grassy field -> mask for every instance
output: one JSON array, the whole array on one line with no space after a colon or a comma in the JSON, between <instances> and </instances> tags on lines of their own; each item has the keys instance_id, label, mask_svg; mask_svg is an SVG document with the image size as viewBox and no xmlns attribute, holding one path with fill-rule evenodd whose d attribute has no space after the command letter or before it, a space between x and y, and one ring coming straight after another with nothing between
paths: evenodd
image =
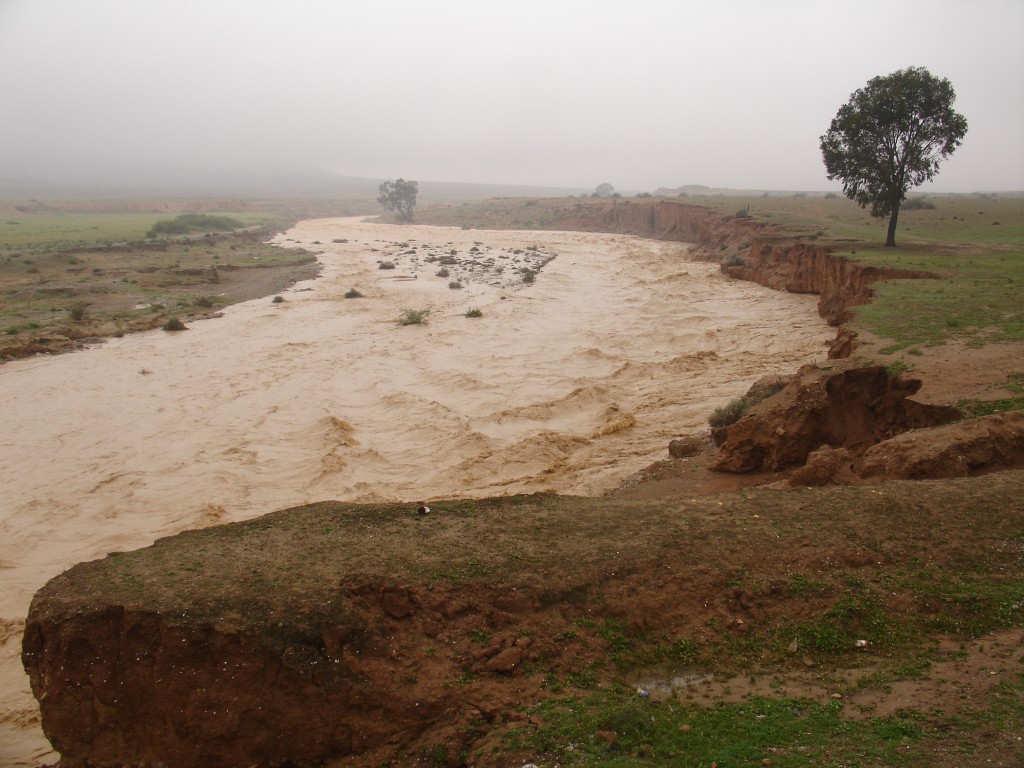
<instances>
[{"instance_id":1,"label":"grassy field","mask_svg":"<svg viewBox=\"0 0 1024 768\"><path fill-rule=\"evenodd\" d=\"M366 201L93 201L6 201L0 201L0 359L47 351L68 351L77 339L103 337L154 327L170 314L187 319L208 315L225 305L275 292L297 279L313 277L312 254L298 249L281 249L265 241L301 218L372 211ZM153 235L153 225L174 221L180 213L191 212L229 216L242 226L234 231L195 231L179 235Z\"/></svg>"},{"instance_id":2,"label":"grassy field","mask_svg":"<svg viewBox=\"0 0 1024 768\"><path fill-rule=\"evenodd\" d=\"M875 220L846 198L805 197L775 198L694 198L690 200L727 214L746 208L753 219L800 228L812 237L833 246L836 254L877 265L935 272L941 277L938 281L892 281L879 285L875 302L859 310L855 324L892 341L892 349L940 344L949 339L963 339L974 345L992 342L1024 340L1024 196L975 196L965 195L910 199L928 207L901 211L896 248L883 248L885 222Z\"/></svg>"}]
</instances>

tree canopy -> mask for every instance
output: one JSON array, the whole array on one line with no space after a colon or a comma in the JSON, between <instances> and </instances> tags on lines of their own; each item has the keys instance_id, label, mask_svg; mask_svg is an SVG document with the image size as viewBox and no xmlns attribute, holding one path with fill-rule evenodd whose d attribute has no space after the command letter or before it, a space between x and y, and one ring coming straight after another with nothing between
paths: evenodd
<instances>
[{"instance_id":1,"label":"tree canopy","mask_svg":"<svg viewBox=\"0 0 1024 768\"><path fill-rule=\"evenodd\" d=\"M967 119L952 109L956 94L948 79L939 79L922 67L912 67L884 76L875 77L851 95L849 102L840 108L827 131L819 140L828 179L842 179L844 194L879 218L890 216L885 246L895 246L895 233L899 210L908 190L934 178L938 171L939 163L959 147L967 130Z\"/></svg>"},{"instance_id":2,"label":"tree canopy","mask_svg":"<svg viewBox=\"0 0 1024 768\"><path fill-rule=\"evenodd\" d=\"M407 181L400 178L394 181L386 181L380 184L378 202L388 211L395 211L400 219L404 221L412 221L418 190L418 181Z\"/></svg>"}]
</instances>

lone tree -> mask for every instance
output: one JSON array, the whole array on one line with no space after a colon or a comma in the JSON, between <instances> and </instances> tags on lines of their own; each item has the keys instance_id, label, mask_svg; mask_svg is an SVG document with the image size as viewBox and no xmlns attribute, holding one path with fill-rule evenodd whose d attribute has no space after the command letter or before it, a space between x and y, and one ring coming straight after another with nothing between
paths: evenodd
<instances>
[{"instance_id":1,"label":"lone tree","mask_svg":"<svg viewBox=\"0 0 1024 768\"><path fill-rule=\"evenodd\" d=\"M400 178L395 181L386 181L380 184L378 202L388 211L396 211L399 218L404 221L412 221L418 190L418 181L407 181Z\"/></svg>"},{"instance_id":2,"label":"lone tree","mask_svg":"<svg viewBox=\"0 0 1024 768\"><path fill-rule=\"evenodd\" d=\"M899 210L908 190L934 178L938 171L939 161L951 155L960 145L967 130L967 120L952 109L955 93L948 79L938 79L922 67L912 67L869 80L865 87L854 92L847 103L840 108L820 143L828 179L842 179L844 194L864 208L871 206L871 215L877 218L890 217L885 246L894 247Z\"/></svg>"}]
</instances>

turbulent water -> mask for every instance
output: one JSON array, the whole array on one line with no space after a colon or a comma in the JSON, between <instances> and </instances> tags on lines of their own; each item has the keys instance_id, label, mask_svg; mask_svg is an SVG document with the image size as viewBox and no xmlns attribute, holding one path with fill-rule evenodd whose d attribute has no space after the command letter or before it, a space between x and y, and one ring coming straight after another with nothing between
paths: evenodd
<instances>
[{"instance_id":1,"label":"turbulent water","mask_svg":"<svg viewBox=\"0 0 1024 768\"><path fill-rule=\"evenodd\" d=\"M704 428L710 410L741 394L757 378L820 358L832 334L816 314L814 300L727 279L712 265L687 260L687 246L612 235L383 226L351 218L306 221L277 240L323 253L324 276L286 291L279 302L263 299L229 308L220 319L199 322L177 335L160 331L117 339L83 353L9 363L0 368L6 427L0 439L0 625L5 637L0 668L0 765L35 765L49 754L17 655L30 596L49 578L77 562L148 544L157 537L316 500L407 501L551 490L586 495L602 493L666 453L668 440ZM423 324L399 325L403 309L430 310ZM354 287L362 298L344 297Z\"/></svg>"}]
</instances>

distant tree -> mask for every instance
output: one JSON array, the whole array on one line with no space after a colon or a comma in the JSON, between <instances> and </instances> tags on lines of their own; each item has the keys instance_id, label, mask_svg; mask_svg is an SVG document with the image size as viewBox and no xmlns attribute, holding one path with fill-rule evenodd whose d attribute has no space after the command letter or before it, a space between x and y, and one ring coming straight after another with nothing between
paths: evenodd
<instances>
[{"instance_id":1,"label":"distant tree","mask_svg":"<svg viewBox=\"0 0 1024 768\"><path fill-rule=\"evenodd\" d=\"M608 197L614 194L615 190L614 186L611 184L606 182L598 185L595 190L595 195L599 197Z\"/></svg>"},{"instance_id":2,"label":"distant tree","mask_svg":"<svg viewBox=\"0 0 1024 768\"><path fill-rule=\"evenodd\" d=\"M938 171L939 161L951 155L960 145L967 130L967 119L953 110L955 93L948 79L938 79L922 67L912 67L869 80L865 87L854 92L847 103L840 108L827 131L819 140L828 179L842 179L844 194L864 208L871 207L871 215L877 218L890 217L885 246L894 247L899 210L908 190L934 178Z\"/></svg>"},{"instance_id":3,"label":"distant tree","mask_svg":"<svg viewBox=\"0 0 1024 768\"><path fill-rule=\"evenodd\" d=\"M404 221L413 221L413 209L416 205L416 200L418 192L418 181L407 181L400 178L395 181L386 181L380 184L378 202L388 211L396 211L399 218Z\"/></svg>"}]
</instances>

